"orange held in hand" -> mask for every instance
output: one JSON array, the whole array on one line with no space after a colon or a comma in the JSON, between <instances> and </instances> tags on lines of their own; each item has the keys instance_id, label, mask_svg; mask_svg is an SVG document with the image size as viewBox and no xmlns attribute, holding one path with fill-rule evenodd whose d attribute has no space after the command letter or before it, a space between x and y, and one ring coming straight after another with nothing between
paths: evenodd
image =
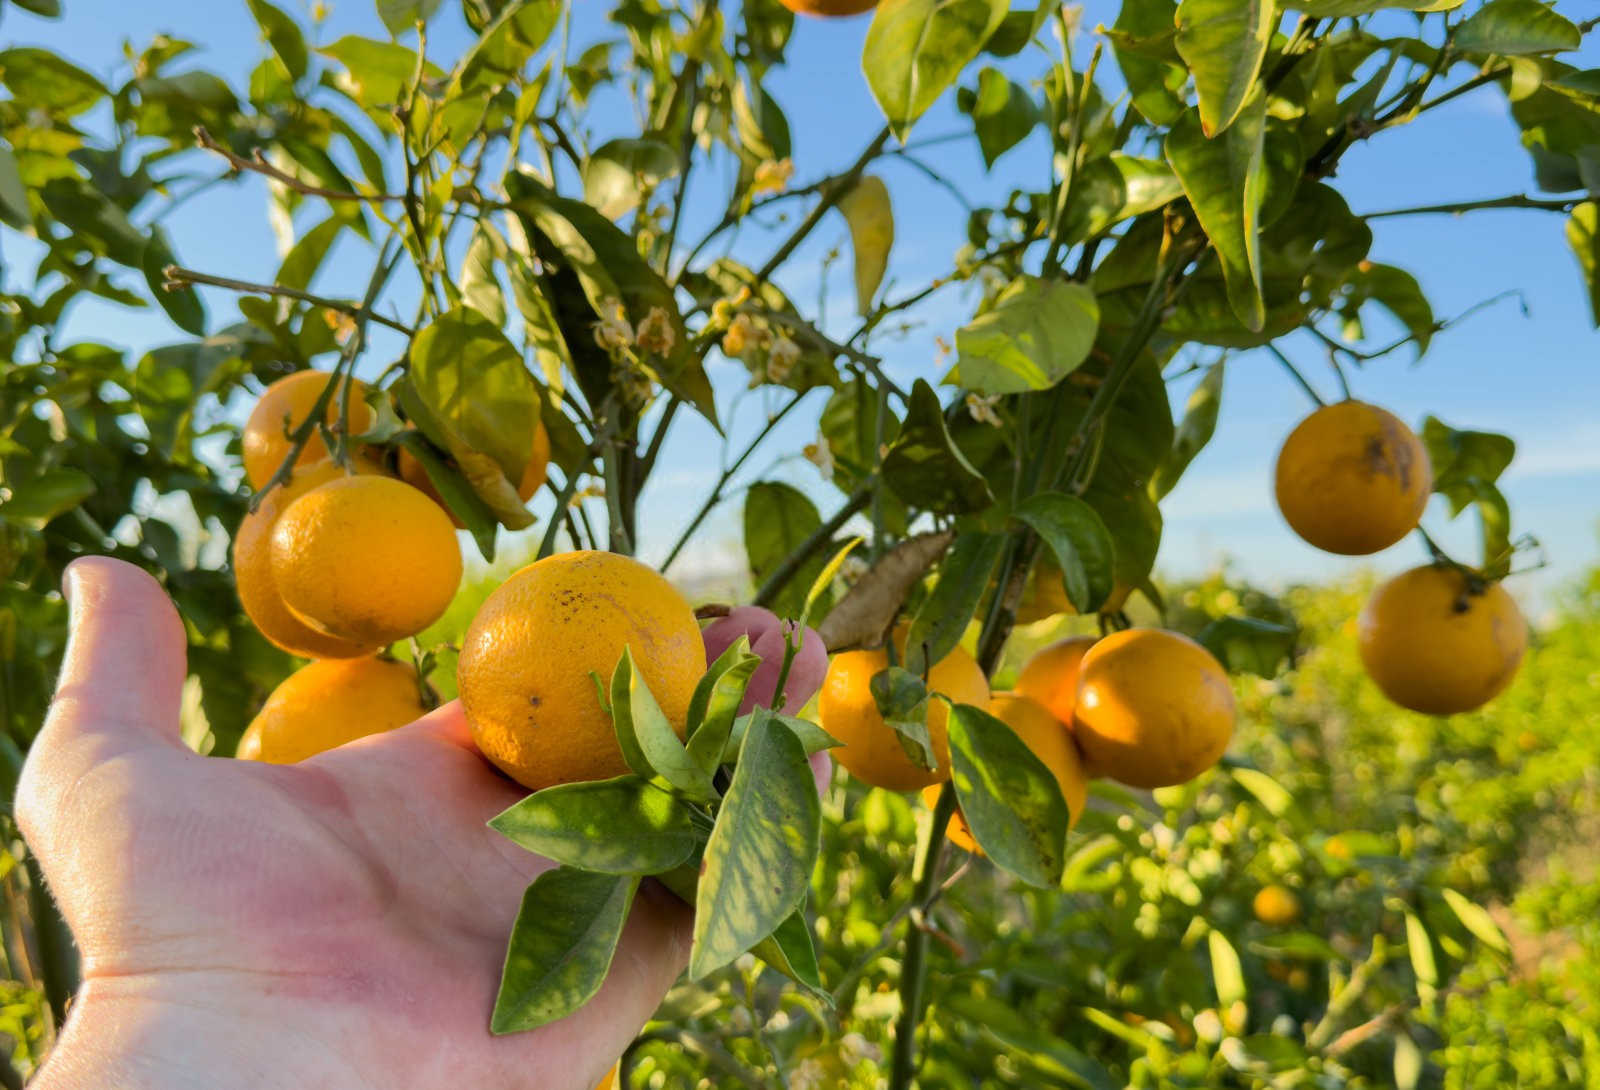
<instances>
[{"instance_id":1,"label":"orange held in hand","mask_svg":"<svg viewBox=\"0 0 1600 1090\"><path fill-rule=\"evenodd\" d=\"M546 480L551 451L548 433L541 420L535 417L531 455L517 484L517 495L525 504ZM418 460L402 447L397 457L397 466L400 477L444 508L444 501L435 488L425 469ZM464 524L446 508L453 523L458 529L465 529Z\"/></svg>"},{"instance_id":2,"label":"orange held in hand","mask_svg":"<svg viewBox=\"0 0 1600 1090\"><path fill-rule=\"evenodd\" d=\"M295 763L362 737L398 728L424 715L428 710L421 697L416 670L410 665L380 658L369 657L347 660L314 662L293 673L274 690L238 742L237 757L278 764Z\"/></svg>"},{"instance_id":3,"label":"orange held in hand","mask_svg":"<svg viewBox=\"0 0 1600 1090\"><path fill-rule=\"evenodd\" d=\"M1063 723L1071 723L1076 706L1081 664L1084 656L1097 641L1094 637L1076 636L1058 641L1043 648L1033 655L1023 667L1016 683L1017 692L1037 702Z\"/></svg>"},{"instance_id":4,"label":"orange held in hand","mask_svg":"<svg viewBox=\"0 0 1600 1090\"><path fill-rule=\"evenodd\" d=\"M281 514L291 503L316 488L349 474L330 458L295 469L288 482L270 489L255 512L247 513L234 535L232 560L238 597L247 616L270 642L294 655L311 658L349 658L368 655L378 649L379 644L350 642L315 630L295 616L284 603L273 579L271 563L271 535ZM358 458L353 466L355 473L382 474L381 466Z\"/></svg>"},{"instance_id":5,"label":"orange held in hand","mask_svg":"<svg viewBox=\"0 0 1600 1090\"><path fill-rule=\"evenodd\" d=\"M1366 671L1386 697L1403 707L1433 715L1447 715L1477 709L1506 688L1513 679L1527 647L1527 626L1514 600L1498 582L1482 583L1457 568L1442 564L1418 567L1397 576L1378 587L1364 607L1358 622L1358 647Z\"/></svg>"},{"instance_id":6,"label":"orange held in hand","mask_svg":"<svg viewBox=\"0 0 1600 1090\"><path fill-rule=\"evenodd\" d=\"M1276 469L1275 497L1285 519L1300 537L1321 550L1342 555L1367 555L1389 547L1416 527L1433 486L1427 451L1416 435L1398 418L1377 406L1347 400L1318 409L1297 426L1280 449Z\"/></svg>"},{"instance_id":7,"label":"orange held in hand","mask_svg":"<svg viewBox=\"0 0 1600 1090\"><path fill-rule=\"evenodd\" d=\"M328 482L293 501L281 514L271 536L271 566L274 583L289 609L310 627L346 641L381 646L419 632L441 616L457 590L463 567L456 533L441 508L412 486L388 477L356 476Z\"/></svg>"},{"instance_id":8,"label":"orange held in hand","mask_svg":"<svg viewBox=\"0 0 1600 1090\"><path fill-rule=\"evenodd\" d=\"M1024 695L1001 692L989 702L988 711L1010 726L1034 754L1054 774L1070 813L1069 828L1076 825L1087 802L1088 776L1068 728L1040 704ZM958 808L946 829L948 840L965 850L982 854ZM923 798L930 807L936 804L940 786L931 785L923 790Z\"/></svg>"},{"instance_id":9,"label":"orange held in hand","mask_svg":"<svg viewBox=\"0 0 1600 1090\"><path fill-rule=\"evenodd\" d=\"M1130 786L1148 789L1185 783L1216 763L1225 751L1234 727L1235 705L1233 693L1224 669L1208 651L1183 635L1163 630L1134 628L1101 638L1083 657L1072 731L1092 775L1108 777Z\"/></svg>"},{"instance_id":10,"label":"orange held in hand","mask_svg":"<svg viewBox=\"0 0 1600 1090\"><path fill-rule=\"evenodd\" d=\"M690 605L661 574L631 558L606 552L576 551L546 557L516 572L485 601L467 632L458 665L458 685L463 708L477 746L487 758L520 783L535 790L561 783L610 778L627 772L611 718L601 705L592 672L607 687L625 648L662 711L682 736L693 691L706 667L700 629Z\"/></svg>"},{"instance_id":11,"label":"orange held in hand","mask_svg":"<svg viewBox=\"0 0 1600 1090\"><path fill-rule=\"evenodd\" d=\"M241 435L242 456L247 479L252 488L260 490L275 473L292 446L289 436L305 420L333 376L322 371L304 370L289 375L269 385L251 412ZM364 400L366 385L352 378L349 407L349 425L352 435L368 431L373 421L373 412ZM319 429L313 429L295 464L308 465L329 457L329 452ZM344 390L337 389L330 395L324 420L330 429L338 427Z\"/></svg>"},{"instance_id":12,"label":"orange held in hand","mask_svg":"<svg viewBox=\"0 0 1600 1090\"><path fill-rule=\"evenodd\" d=\"M819 696L818 714L822 728L843 744L829 751L835 761L864 783L894 791L912 791L950 779L950 770L946 702L931 698L928 704L927 727L937 766L933 771L919 767L904 750L897 732L884 721L870 689L871 678L890 665L885 650L841 652L833 657ZM985 707L990 695L987 679L973 658L958 646L928 671L928 690L942 694L953 702ZM905 628L896 629L894 640L903 663Z\"/></svg>"}]
</instances>

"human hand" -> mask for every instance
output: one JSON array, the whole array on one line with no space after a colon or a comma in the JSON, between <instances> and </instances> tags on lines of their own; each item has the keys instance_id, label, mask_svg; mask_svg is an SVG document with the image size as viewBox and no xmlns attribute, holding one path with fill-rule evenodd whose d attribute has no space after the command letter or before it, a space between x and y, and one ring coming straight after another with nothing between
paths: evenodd
<instances>
[{"instance_id":1,"label":"human hand","mask_svg":"<svg viewBox=\"0 0 1600 1090\"><path fill-rule=\"evenodd\" d=\"M80 946L84 980L55 1051L35 1085L39 1090L249 1087L535 1087L588 1090L623 1050L685 965L691 930L690 910L651 882L642 887L600 995L572 1016L534 1032L496 1038L487 1029L507 940L525 885L549 865L486 828L485 821L525 793L493 770L474 748L458 705L451 704L398 731L366 738L293 766L201 758L182 745L178 728L186 639L177 613L155 581L135 567L102 557L72 564L64 581L73 624L55 700L21 775L16 817Z\"/></svg>"}]
</instances>

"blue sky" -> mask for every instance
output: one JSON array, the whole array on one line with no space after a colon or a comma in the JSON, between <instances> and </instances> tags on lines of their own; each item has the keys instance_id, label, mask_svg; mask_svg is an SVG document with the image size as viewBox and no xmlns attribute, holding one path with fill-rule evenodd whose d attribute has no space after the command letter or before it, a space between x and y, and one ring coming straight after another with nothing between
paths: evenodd
<instances>
[{"instance_id":1,"label":"blue sky","mask_svg":"<svg viewBox=\"0 0 1600 1090\"><path fill-rule=\"evenodd\" d=\"M1536 599L1597 560L1600 493L1600 336L1591 327L1584 287L1563 235L1564 217L1544 212L1505 210L1376 221L1373 258L1412 270L1443 317L1505 291L1522 291L1530 312L1503 301L1440 335L1419 364L1404 350L1350 375L1358 397L1385 405L1415 426L1430 412L1453 425L1505 432L1519 441L1519 456L1503 482L1517 529L1543 541L1550 565L1511 584L1520 597ZM1205 572L1228 556L1249 577L1273 583L1333 576L1362 563L1320 554L1288 532L1271 503L1270 474L1276 446L1311 405L1268 356L1256 352L1232 358L1217 436L1163 505L1168 525L1158 565L1169 576ZM1532 172L1501 94L1489 86L1349 152L1334 183L1358 212L1532 191ZM0 32L9 43L56 48L102 76L125 77L124 38L140 47L159 29L204 47L191 60L240 85L264 48L242 0L201 4L66 0L66 19L50 23L9 8ZM859 69L860 47L868 19L799 20L786 67L769 77L768 88L788 112L799 185L847 165L882 124ZM167 225L183 264L248 280L269 280L279 260L266 216L265 187L251 181L206 192ZM948 264L964 239L965 209L905 161L886 160L879 170L893 198L898 232L889 270L891 296L919 287ZM660 556L717 472L718 441L707 426L690 421L670 441L642 505L642 553ZM1037 137L1004 156L986 173L972 140L932 147L924 155L980 205L1047 178L1047 150ZM949 339L971 314L972 295L952 288L913 314L915 330L873 345L897 380L940 375L934 337ZM803 308L825 293L833 332L849 332L854 307L847 255L823 282L820 256L847 238L842 220L831 215L778 279ZM777 477L801 486L828 512L839 495L794 453L813 436L823 396L815 393L750 461L741 482ZM76 313L74 333L142 349L181 337L158 315L95 302ZM684 574L738 563L740 501L735 490L680 562ZM726 410L744 384L743 369L713 361L711 370L733 440L760 427L762 395L744 398L731 416ZM371 259L346 239L313 286L332 295L359 296ZM317 37L323 44L350 33L385 37L368 0L336 0ZM726 173L699 173L682 235L693 239L725 201ZM430 28L430 54L449 60L463 49L469 35L451 1ZM1447 546L1470 558L1477 533L1470 514L1451 523L1436 504L1425 522ZM917 125L912 141L960 131L966 124L948 94ZM781 226L744 224L733 252L757 265L770 252ZM599 0L583 0L572 34L577 47L605 32ZM621 131L627 107L614 95L596 107L595 142ZM1318 352L1291 340L1292 354L1327 396L1335 389ZM1421 548L1409 540L1370 561L1381 572L1420 562ZM1115 3L1088 3L1076 49L1085 57L1095 24L1115 17ZM1037 52L1005 65L1019 81L1038 76L1049 59ZM214 323L231 320L233 305L226 293L207 293ZM394 345L379 341L365 365L374 370L392 358ZM1600 50L1591 44L1575 64L1600 66ZM1189 382L1172 383L1173 404L1181 409ZM1403 33L1410 17L1396 15L1393 31ZM309 5L282 0L301 17ZM1374 321L1375 339L1390 332Z\"/></svg>"}]
</instances>

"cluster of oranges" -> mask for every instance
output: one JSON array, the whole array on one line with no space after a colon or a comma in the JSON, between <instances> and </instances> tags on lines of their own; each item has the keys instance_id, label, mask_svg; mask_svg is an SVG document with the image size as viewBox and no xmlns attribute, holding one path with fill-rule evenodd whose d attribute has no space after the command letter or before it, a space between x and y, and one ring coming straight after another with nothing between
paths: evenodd
<instances>
[{"instance_id":1,"label":"cluster of oranges","mask_svg":"<svg viewBox=\"0 0 1600 1090\"><path fill-rule=\"evenodd\" d=\"M1403 572L1377 588L1357 622L1359 650L1366 671L1383 693L1400 706L1429 714L1446 715L1476 709L1502 691L1514 677L1527 645L1527 627L1514 601L1500 584L1450 562L1440 561ZM1312 546L1339 555L1369 555L1393 545L1416 528L1434 484L1425 446L1403 422L1382 408L1352 400L1319 408L1293 430L1278 455L1274 489L1280 511L1293 530Z\"/></svg>"},{"instance_id":2,"label":"cluster of oranges","mask_svg":"<svg viewBox=\"0 0 1600 1090\"><path fill-rule=\"evenodd\" d=\"M348 444L337 458L326 440L336 435L357 436L370 429L374 418L361 382L350 378L348 388L329 389L332 375L302 370L270 384L254 407L241 436L245 474L252 488L265 491L234 534L233 563L237 591L246 614L270 643L311 661L274 690L240 742L239 755L274 763L290 763L368 734L401 726L426 711L426 691L414 669L380 655L391 643L418 633L441 616L458 589L463 561L453 522L416 462L401 458L396 478L383 447ZM549 445L537 443L523 483L542 481ZM295 434L321 404L324 410L296 453Z\"/></svg>"}]
</instances>

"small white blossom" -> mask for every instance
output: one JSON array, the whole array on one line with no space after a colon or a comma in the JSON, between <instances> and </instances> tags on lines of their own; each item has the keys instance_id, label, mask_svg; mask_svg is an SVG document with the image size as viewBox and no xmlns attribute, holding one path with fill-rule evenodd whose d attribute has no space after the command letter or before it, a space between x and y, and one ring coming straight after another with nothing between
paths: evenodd
<instances>
[{"instance_id":1,"label":"small white blossom","mask_svg":"<svg viewBox=\"0 0 1600 1090\"><path fill-rule=\"evenodd\" d=\"M594 325L594 337L597 344L608 352L617 352L634 344L634 332L627 319L625 309L618 299L606 299L602 305L602 317Z\"/></svg>"},{"instance_id":2,"label":"small white blossom","mask_svg":"<svg viewBox=\"0 0 1600 1090\"><path fill-rule=\"evenodd\" d=\"M860 1033L851 1032L842 1037L839 1043L840 1055L847 1066L853 1067L864 1060L877 1061L881 1059L881 1050L866 1040Z\"/></svg>"},{"instance_id":3,"label":"small white blossom","mask_svg":"<svg viewBox=\"0 0 1600 1090\"><path fill-rule=\"evenodd\" d=\"M974 421L997 428L1002 426L1002 421L995 408L1000 398L1000 394L985 396L974 393L967 393L965 400L966 408Z\"/></svg>"},{"instance_id":4,"label":"small white blossom","mask_svg":"<svg viewBox=\"0 0 1600 1090\"><path fill-rule=\"evenodd\" d=\"M785 334L779 334L771 346L766 369L767 378L774 383L782 383L787 380L800 356L801 348Z\"/></svg>"},{"instance_id":5,"label":"small white blossom","mask_svg":"<svg viewBox=\"0 0 1600 1090\"><path fill-rule=\"evenodd\" d=\"M636 333L636 343L641 350L665 356L671 352L675 344L676 336L670 318L665 309L659 306L654 306L639 324Z\"/></svg>"},{"instance_id":6,"label":"small white blossom","mask_svg":"<svg viewBox=\"0 0 1600 1090\"><path fill-rule=\"evenodd\" d=\"M824 479L832 479L835 465L831 450L825 437L819 436L818 440L805 446L803 452L804 457L815 465Z\"/></svg>"},{"instance_id":7,"label":"small white blossom","mask_svg":"<svg viewBox=\"0 0 1600 1090\"><path fill-rule=\"evenodd\" d=\"M803 1060L789 1075L788 1084L791 1090L828 1090L829 1077L825 1066L815 1058Z\"/></svg>"},{"instance_id":8,"label":"small white blossom","mask_svg":"<svg viewBox=\"0 0 1600 1090\"><path fill-rule=\"evenodd\" d=\"M794 171L792 160L787 157L776 161L768 160L761 163L755 168L751 189L752 194L777 193L785 190Z\"/></svg>"}]
</instances>

